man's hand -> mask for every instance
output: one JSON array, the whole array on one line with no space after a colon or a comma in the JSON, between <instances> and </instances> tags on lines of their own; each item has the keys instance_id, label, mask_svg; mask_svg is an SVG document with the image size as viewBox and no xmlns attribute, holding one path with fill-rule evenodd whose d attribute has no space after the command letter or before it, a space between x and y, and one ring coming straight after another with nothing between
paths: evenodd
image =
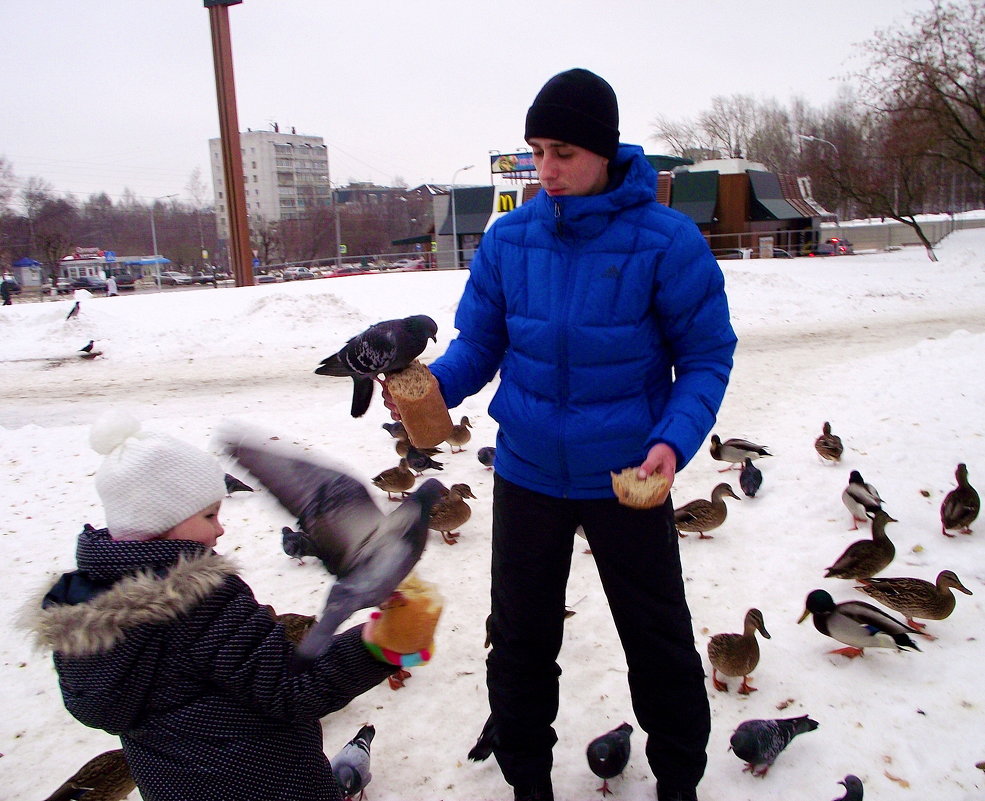
<instances>
[{"instance_id":1,"label":"man's hand","mask_svg":"<svg viewBox=\"0 0 985 801\"><path fill-rule=\"evenodd\" d=\"M664 443L657 443L649 451L646 458L639 468L638 476L642 481L654 473L661 475L667 480L668 493L673 484L676 471L676 456L674 450Z\"/></svg>"}]
</instances>

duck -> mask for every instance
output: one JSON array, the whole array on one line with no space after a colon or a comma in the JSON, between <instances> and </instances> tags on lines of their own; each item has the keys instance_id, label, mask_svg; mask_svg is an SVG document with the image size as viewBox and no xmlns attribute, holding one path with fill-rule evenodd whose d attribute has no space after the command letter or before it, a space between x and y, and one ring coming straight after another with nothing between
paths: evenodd
<instances>
[{"instance_id":1,"label":"duck","mask_svg":"<svg viewBox=\"0 0 985 801\"><path fill-rule=\"evenodd\" d=\"M879 509L872 518L871 529L872 536L870 540L860 540L852 543L832 565L826 569L825 577L849 579L867 579L879 572L889 565L895 556L895 546L885 533L885 527L888 522L897 522L883 510Z\"/></svg>"},{"instance_id":2,"label":"duck","mask_svg":"<svg viewBox=\"0 0 985 801\"><path fill-rule=\"evenodd\" d=\"M451 433L445 441L451 446L451 453L460 452L464 450L463 446L469 442L471 438L471 432L469 431L471 424L467 416L463 416L458 424L453 425Z\"/></svg>"},{"instance_id":3,"label":"duck","mask_svg":"<svg viewBox=\"0 0 985 801\"><path fill-rule=\"evenodd\" d=\"M474 497L469 489L467 496L462 489L468 485L452 485L447 494L433 505L430 513L429 529L440 532L445 543L451 545L457 544L459 533L454 531L468 521L471 515L471 509L465 501L465 497Z\"/></svg>"},{"instance_id":4,"label":"duck","mask_svg":"<svg viewBox=\"0 0 985 801\"><path fill-rule=\"evenodd\" d=\"M92 801L122 801L137 787L122 749L114 749L100 754L87 762L46 799L46 801L61 801L65 799L92 799Z\"/></svg>"},{"instance_id":5,"label":"duck","mask_svg":"<svg viewBox=\"0 0 985 801\"><path fill-rule=\"evenodd\" d=\"M725 461L730 463L728 467L719 470L719 472L726 472L737 465L741 466L747 458L755 459L772 455L767 448L744 439L734 438L727 439L723 442L717 434L712 434L711 438L710 451L712 458L718 461Z\"/></svg>"},{"instance_id":6,"label":"duck","mask_svg":"<svg viewBox=\"0 0 985 801\"><path fill-rule=\"evenodd\" d=\"M772 638L766 629L762 613L759 609L750 608L744 618L743 633L722 633L713 635L708 642L707 651L712 668L712 681L716 690L728 693L728 683L718 678L718 673L728 676L743 678L737 693L746 695L758 690L749 684L749 676L757 666L760 659L760 651L756 635L758 630L766 640Z\"/></svg>"},{"instance_id":7,"label":"duck","mask_svg":"<svg viewBox=\"0 0 985 801\"><path fill-rule=\"evenodd\" d=\"M853 658L864 655L864 648L884 648L898 650L921 650L908 634L917 634L917 630L899 621L870 604L859 601L850 601L837 604L826 590L817 589L808 594L806 601L806 608L797 623L801 623L809 616L813 616L814 627L822 634L845 644L845 648L836 649L830 652Z\"/></svg>"},{"instance_id":8,"label":"duck","mask_svg":"<svg viewBox=\"0 0 985 801\"><path fill-rule=\"evenodd\" d=\"M981 505L980 498L976 490L970 484L968 480L968 471L965 463L959 463L956 468L955 475L958 486L946 495L940 509L940 514L942 525L942 534L949 537L954 537L947 530L957 530L963 534L973 533L969 525L979 516Z\"/></svg>"},{"instance_id":9,"label":"duck","mask_svg":"<svg viewBox=\"0 0 985 801\"><path fill-rule=\"evenodd\" d=\"M727 515L727 508L723 497L729 497L740 500L728 483L720 483L713 490L711 500L699 499L690 502L675 510L674 517L679 536L683 538L687 536L686 532L698 532L700 540L713 538L705 533L722 525Z\"/></svg>"},{"instance_id":10,"label":"duck","mask_svg":"<svg viewBox=\"0 0 985 801\"><path fill-rule=\"evenodd\" d=\"M439 447L431 447L417 448L411 444L407 437L395 438L394 445L397 455L402 458L406 458L413 452L419 455L433 456L443 452Z\"/></svg>"},{"instance_id":11,"label":"duck","mask_svg":"<svg viewBox=\"0 0 985 801\"><path fill-rule=\"evenodd\" d=\"M875 512L882 508L883 500L873 485L865 482L858 470L853 470L850 475L849 481L842 494L842 501L851 514L853 522L852 530L858 530L858 522L864 522L872 517Z\"/></svg>"},{"instance_id":12,"label":"duck","mask_svg":"<svg viewBox=\"0 0 985 801\"><path fill-rule=\"evenodd\" d=\"M415 473L409 469L407 458L401 458L397 466L383 471L370 480L373 485L387 492L389 501L399 501L407 497L408 491L414 486L416 479ZM394 498L392 493L400 493L400 497Z\"/></svg>"},{"instance_id":13,"label":"duck","mask_svg":"<svg viewBox=\"0 0 985 801\"><path fill-rule=\"evenodd\" d=\"M269 611L272 618L276 623L283 625L285 637L297 647L316 621L316 617L312 615L307 615L295 613L284 613L278 614L273 608L268 606Z\"/></svg>"},{"instance_id":14,"label":"duck","mask_svg":"<svg viewBox=\"0 0 985 801\"><path fill-rule=\"evenodd\" d=\"M822 459L828 461L836 463L840 462L844 449L842 441L840 437L832 433L830 422L824 421L822 428L822 434L816 438L814 445L816 451Z\"/></svg>"},{"instance_id":15,"label":"duck","mask_svg":"<svg viewBox=\"0 0 985 801\"><path fill-rule=\"evenodd\" d=\"M943 570L938 574L934 583L922 579L906 577L882 578L870 578L863 580L862 586L856 588L893 610L904 615L908 625L916 629L930 639L936 639L924 631L926 624L918 623L914 618L929 620L943 620L950 616L956 606L956 599L950 590L954 589L968 595L974 594L966 587L952 570Z\"/></svg>"}]
</instances>

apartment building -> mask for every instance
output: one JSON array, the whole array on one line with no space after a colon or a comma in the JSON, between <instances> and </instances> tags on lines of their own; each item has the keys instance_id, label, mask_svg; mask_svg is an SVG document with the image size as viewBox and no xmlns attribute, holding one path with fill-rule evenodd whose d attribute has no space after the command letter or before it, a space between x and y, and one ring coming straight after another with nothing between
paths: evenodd
<instances>
[{"instance_id":1,"label":"apartment building","mask_svg":"<svg viewBox=\"0 0 985 801\"><path fill-rule=\"evenodd\" d=\"M276 122L271 130L241 132L240 137L247 216L252 230L259 224L295 218L315 206L330 205L329 170L327 149L322 138L291 133L281 133ZM228 194L223 173L220 138L209 139L210 159L215 197L218 237L222 240L229 240Z\"/></svg>"}]
</instances>

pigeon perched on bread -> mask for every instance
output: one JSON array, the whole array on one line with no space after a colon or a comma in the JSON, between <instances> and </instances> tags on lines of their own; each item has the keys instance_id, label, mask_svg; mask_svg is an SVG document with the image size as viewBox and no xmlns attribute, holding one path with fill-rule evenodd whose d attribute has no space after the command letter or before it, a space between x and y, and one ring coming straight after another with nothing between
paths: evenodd
<instances>
[{"instance_id":1,"label":"pigeon perched on bread","mask_svg":"<svg viewBox=\"0 0 985 801\"><path fill-rule=\"evenodd\" d=\"M373 394L373 384L380 374L386 375L406 368L423 352L429 339L436 341L437 326L433 319L425 315L414 315L409 317L377 323L353 337L336 353L322 360L315 373L319 375L343 377L351 377L353 384L351 417L360 417L368 410Z\"/></svg>"},{"instance_id":2,"label":"pigeon perched on bread","mask_svg":"<svg viewBox=\"0 0 985 801\"><path fill-rule=\"evenodd\" d=\"M362 483L337 469L313 461L308 452L266 440L241 427L226 425L217 434L225 450L267 487L280 503L298 519L298 524L327 570L338 578L331 587L321 618L295 651L294 670L301 671L328 648L338 626L357 610L378 606L389 598L421 557L426 544L430 509L445 489L436 479L429 479L387 516L380 511Z\"/></svg>"}]
</instances>

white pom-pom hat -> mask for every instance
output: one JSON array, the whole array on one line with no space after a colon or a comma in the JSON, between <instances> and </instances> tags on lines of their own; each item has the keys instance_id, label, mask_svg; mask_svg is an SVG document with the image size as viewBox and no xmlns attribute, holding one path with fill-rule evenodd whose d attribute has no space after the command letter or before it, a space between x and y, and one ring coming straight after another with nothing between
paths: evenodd
<instances>
[{"instance_id":1,"label":"white pom-pom hat","mask_svg":"<svg viewBox=\"0 0 985 801\"><path fill-rule=\"evenodd\" d=\"M215 457L176 438L163 434L142 431L138 421L126 412L110 411L102 415L90 430L90 443L95 451L106 456L95 477L96 488L104 506L107 527L112 538L118 540L148 540L159 536L195 514L223 499L225 495L224 471Z\"/></svg>"}]
</instances>

